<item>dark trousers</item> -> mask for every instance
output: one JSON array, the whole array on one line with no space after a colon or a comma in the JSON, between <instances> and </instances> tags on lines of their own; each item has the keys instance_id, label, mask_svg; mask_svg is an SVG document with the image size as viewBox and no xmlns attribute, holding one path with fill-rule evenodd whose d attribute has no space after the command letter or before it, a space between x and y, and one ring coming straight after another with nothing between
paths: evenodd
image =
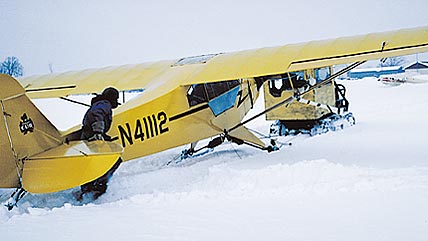
<instances>
[{"instance_id":1,"label":"dark trousers","mask_svg":"<svg viewBox=\"0 0 428 241\"><path fill-rule=\"evenodd\" d=\"M82 195L90 192L92 193L94 197L92 198L96 199L107 191L107 184L110 179L115 171L116 171L122 162L122 158L119 158L117 162L113 165L111 169L108 171L102 176L93 181L89 182L85 184L81 185L81 189Z\"/></svg>"}]
</instances>

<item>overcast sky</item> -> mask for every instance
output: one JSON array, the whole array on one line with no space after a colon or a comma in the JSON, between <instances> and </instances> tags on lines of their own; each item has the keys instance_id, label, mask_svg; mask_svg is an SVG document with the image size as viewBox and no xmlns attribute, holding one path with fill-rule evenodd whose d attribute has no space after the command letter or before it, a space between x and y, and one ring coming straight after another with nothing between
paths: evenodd
<instances>
[{"instance_id":1,"label":"overcast sky","mask_svg":"<svg viewBox=\"0 0 428 241\"><path fill-rule=\"evenodd\" d=\"M0 0L0 61L9 56L17 56L24 66L24 75L28 75L49 73L49 63L55 73L97 67L135 63L205 54L271 46L373 32L428 25L428 0L371 0L343 1L265 0L261 1L245 0L209 0L155 0L151 1L123 0L112 1L106 0Z\"/></svg>"}]
</instances>

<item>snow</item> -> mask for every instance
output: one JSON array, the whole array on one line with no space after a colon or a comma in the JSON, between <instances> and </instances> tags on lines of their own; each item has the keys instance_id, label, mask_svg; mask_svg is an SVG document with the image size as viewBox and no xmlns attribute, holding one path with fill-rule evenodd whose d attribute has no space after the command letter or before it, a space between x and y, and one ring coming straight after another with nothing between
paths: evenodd
<instances>
[{"instance_id":1,"label":"snow","mask_svg":"<svg viewBox=\"0 0 428 241\"><path fill-rule=\"evenodd\" d=\"M313 137L301 136L280 138L280 142L292 142L291 146L285 144L279 152L267 153L249 147L226 143L213 151L167 167L161 167L185 147L173 149L125 163L120 167L111 180L107 193L92 203L80 204L72 199L72 189L53 194L27 195L16 208L10 212L0 209L0 240L230 240L428 240L428 150L427 146L428 100L428 84L405 84L393 87L386 86L372 78L360 80L343 81L347 88L352 111L357 121L354 127ZM267 133L270 124L261 118L248 127ZM0 194L0 201L5 201L12 190L2 190ZM252 114L263 108L261 97ZM47 111L53 106L46 101L42 109Z\"/></svg>"},{"instance_id":2,"label":"snow","mask_svg":"<svg viewBox=\"0 0 428 241\"><path fill-rule=\"evenodd\" d=\"M349 71L352 73L369 72L373 72L390 71L394 71L402 69L404 67L398 66L387 66L387 67L369 68L360 68Z\"/></svg>"}]
</instances>

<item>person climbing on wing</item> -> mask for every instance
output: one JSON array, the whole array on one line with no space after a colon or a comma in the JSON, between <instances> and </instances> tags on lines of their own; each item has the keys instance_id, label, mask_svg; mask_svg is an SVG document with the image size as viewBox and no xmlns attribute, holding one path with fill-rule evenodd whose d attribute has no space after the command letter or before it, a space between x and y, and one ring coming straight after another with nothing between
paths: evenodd
<instances>
[{"instance_id":1,"label":"person climbing on wing","mask_svg":"<svg viewBox=\"0 0 428 241\"><path fill-rule=\"evenodd\" d=\"M119 91L112 87L108 87L103 91L101 95L98 95L92 98L90 107L86 113L83 120L81 138L83 140L93 141L100 140L111 141L111 137L106 134L111 127L112 119L112 109L118 108ZM94 200L106 192L107 188L107 183L122 161L120 157L117 162L113 166L107 173L95 180L81 186L81 191L75 197L80 201L82 201L85 194L89 194L90 198Z\"/></svg>"},{"instance_id":2,"label":"person climbing on wing","mask_svg":"<svg viewBox=\"0 0 428 241\"><path fill-rule=\"evenodd\" d=\"M106 133L110 128L112 121L112 110L118 107L118 103L119 93L117 89L111 87L107 87L100 95L95 96L91 101L91 105L84 117L82 125L82 130L81 139L90 141L97 140L104 140L109 141L112 139Z\"/></svg>"}]
</instances>

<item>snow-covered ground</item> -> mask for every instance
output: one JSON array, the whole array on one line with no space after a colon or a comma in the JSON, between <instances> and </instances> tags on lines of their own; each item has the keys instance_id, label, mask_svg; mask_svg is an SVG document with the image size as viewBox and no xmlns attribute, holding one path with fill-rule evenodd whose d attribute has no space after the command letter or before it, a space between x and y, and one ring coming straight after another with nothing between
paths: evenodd
<instances>
[{"instance_id":1,"label":"snow-covered ground","mask_svg":"<svg viewBox=\"0 0 428 241\"><path fill-rule=\"evenodd\" d=\"M166 168L159 167L181 152L180 148L170 150L123 164L111 180L107 193L93 203L82 205L72 200L72 190L46 195L27 195L13 211L0 210L0 240L104 240L318 240L398 240L428 240L428 95L428 84L408 84L392 87L385 86L374 79L367 79L344 82L357 124L350 128L313 137L300 136L278 139L282 142L291 142L292 146L284 146L279 152L267 153L244 146L226 143L213 151ZM263 118L248 125L254 129L268 133L269 125ZM1 202L8 198L9 189L0 193ZM257 110L263 107L259 98Z\"/></svg>"}]
</instances>

